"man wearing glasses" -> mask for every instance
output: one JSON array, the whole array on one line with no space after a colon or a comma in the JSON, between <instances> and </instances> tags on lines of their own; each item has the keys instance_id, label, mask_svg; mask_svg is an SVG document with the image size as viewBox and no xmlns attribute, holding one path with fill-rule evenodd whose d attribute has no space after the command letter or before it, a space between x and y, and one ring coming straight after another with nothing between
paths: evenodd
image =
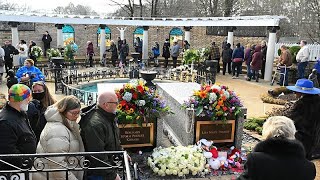
<instances>
[{"instance_id":1,"label":"man wearing glasses","mask_svg":"<svg viewBox=\"0 0 320 180\"><path fill-rule=\"evenodd\" d=\"M119 130L115 121L116 115L116 111L118 103L118 98L114 92L104 92L99 95L98 98L97 106L87 119L83 122L80 122L81 130L81 134L86 152L118 151L123 149L120 144ZM113 169L100 171L96 170L92 171L88 171L88 180L120 180L119 175ZM94 165L91 167L102 167L105 165L94 160L90 162ZM106 162L110 162L112 165L112 162L108 161L108 157L107 156L103 157L97 157Z\"/></svg>"}]
</instances>

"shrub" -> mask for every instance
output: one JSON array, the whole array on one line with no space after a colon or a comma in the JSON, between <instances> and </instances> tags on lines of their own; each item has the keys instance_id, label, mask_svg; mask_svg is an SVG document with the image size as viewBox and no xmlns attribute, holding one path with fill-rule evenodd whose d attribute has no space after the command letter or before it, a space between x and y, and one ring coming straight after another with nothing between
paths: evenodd
<instances>
[{"instance_id":1,"label":"shrub","mask_svg":"<svg viewBox=\"0 0 320 180\"><path fill-rule=\"evenodd\" d=\"M251 122L250 120L244 123L244 128L248 130L255 130L258 126L259 128L259 124L258 124L254 122Z\"/></svg>"},{"instance_id":2,"label":"shrub","mask_svg":"<svg viewBox=\"0 0 320 180\"><path fill-rule=\"evenodd\" d=\"M258 134L262 135L262 132L263 128L261 127L256 127L255 130Z\"/></svg>"},{"instance_id":3,"label":"shrub","mask_svg":"<svg viewBox=\"0 0 320 180\"><path fill-rule=\"evenodd\" d=\"M297 53L298 53L301 48L300 46L293 46L289 48L290 53L291 53L292 58L292 62L295 63L297 63L296 58Z\"/></svg>"}]
</instances>

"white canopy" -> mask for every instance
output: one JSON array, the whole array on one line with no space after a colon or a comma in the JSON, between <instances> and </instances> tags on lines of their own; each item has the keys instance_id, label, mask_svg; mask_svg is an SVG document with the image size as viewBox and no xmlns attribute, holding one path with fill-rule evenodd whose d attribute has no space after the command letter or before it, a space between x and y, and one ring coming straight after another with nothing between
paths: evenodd
<instances>
[{"instance_id":1,"label":"white canopy","mask_svg":"<svg viewBox=\"0 0 320 180\"><path fill-rule=\"evenodd\" d=\"M279 26L280 19L286 18L282 16L247 16L225 17L207 17L185 18L161 18L139 17L113 17L89 16L73 15L51 14L27 13L24 12L6 11L1 10L0 13L0 21L28 22L39 23L67 24L95 24L118 25L143 26Z\"/></svg>"}]
</instances>

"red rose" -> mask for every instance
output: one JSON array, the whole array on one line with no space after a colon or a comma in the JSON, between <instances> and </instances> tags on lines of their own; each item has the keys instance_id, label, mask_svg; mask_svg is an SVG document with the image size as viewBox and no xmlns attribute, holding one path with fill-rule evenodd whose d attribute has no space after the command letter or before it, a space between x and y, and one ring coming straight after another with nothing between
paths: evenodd
<instances>
[{"instance_id":1,"label":"red rose","mask_svg":"<svg viewBox=\"0 0 320 180\"><path fill-rule=\"evenodd\" d=\"M138 99L138 95L135 91L132 96L133 99L136 100Z\"/></svg>"},{"instance_id":2,"label":"red rose","mask_svg":"<svg viewBox=\"0 0 320 180\"><path fill-rule=\"evenodd\" d=\"M215 158L219 157L218 156L218 152L216 148L213 148L209 151L212 153L212 157Z\"/></svg>"}]
</instances>

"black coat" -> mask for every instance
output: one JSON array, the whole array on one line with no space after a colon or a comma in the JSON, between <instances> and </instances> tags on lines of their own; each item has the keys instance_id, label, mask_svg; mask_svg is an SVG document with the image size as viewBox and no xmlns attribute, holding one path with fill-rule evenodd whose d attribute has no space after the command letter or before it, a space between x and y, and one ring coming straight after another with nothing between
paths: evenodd
<instances>
[{"instance_id":1,"label":"black coat","mask_svg":"<svg viewBox=\"0 0 320 180\"><path fill-rule=\"evenodd\" d=\"M320 114L320 95L305 95L296 102L289 116L295 123L295 128L296 126L297 131L295 135L297 140L299 140L303 144L306 151L306 157L309 159L319 158L320 150L320 118L319 120Z\"/></svg>"},{"instance_id":2,"label":"black coat","mask_svg":"<svg viewBox=\"0 0 320 180\"><path fill-rule=\"evenodd\" d=\"M40 101L33 99L29 104L27 113L30 123L31 127L34 132L36 136L37 142L39 142L40 137L41 133L45 126L47 122L44 115L44 109L40 102Z\"/></svg>"},{"instance_id":3,"label":"black coat","mask_svg":"<svg viewBox=\"0 0 320 180\"><path fill-rule=\"evenodd\" d=\"M165 41L164 45L163 43L162 57L166 58L170 58L170 43L167 41Z\"/></svg>"},{"instance_id":4,"label":"black coat","mask_svg":"<svg viewBox=\"0 0 320 180\"><path fill-rule=\"evenodd\" d=\"M114 44L109 47L111 48L106 51L110 52L111 50L111 55L112 53L111 58L116 59L118 58L118 53L117 48L115 44Z\"/></svg>"},{"instance_id":5,"label":"black coat","mask_svg":"<svg viewBox=\"0 0 320 180\"><path fill-rule=\"evenodd\" d=\"M50 43L52 40L51 36L49 34L47 35L44 34L42 38L42 40L45 46L48 45L50 45Z\"/></svg>"},{"instance_id":6,"label":"black coat","mask_svg":"<svg viewBox=\"0 0 320 180\"><path fill-rule=\"evenodd\" d=\"M9 107L8 102L0 113L0 154L32 154L36 153L36 138L29 124L26 114L18 111L10 106ZM21 166L21 161L13 160L10 162L18 166ZM9 167L3 167L3 163L0 163L0 169L5 168Z\"/></svg>"},{"instance_id":7,"label":"black coat","mask_svg":"<svg viewBox=\"0 0 320 180\"><path fill-rule=\"evenodd\" d=\"M98 107L94 109L86 119L81 118L79 125L81 129L81 135L84 145L86 152L92 152L113 151L117 151L122 150L120 143L119 129L115 121L116 115L112 113L109 113ZM108 170L106 171L89 171L87 175L96 175L106 177L110 177L106 179L114 180L116 176L116 172L113 170ZM100 163L96 161L91 161L91 167L100 167L105 165ZM108 162L108 156L104 157L99 157L103 160Z\"/></svg>"},{"instance_id":8,"label":"black coat","mask_svg":"<svg viewBox=\"0 0 320 180\"><path fill-rule=\"evenodd\" d=\"M278 138L272 138L261 142L257 144L252 153L248 155L248 159L245 165L245 170L243 174L237 180L312 180L316 177L316 172L315 165L311 162L306 159L304 149L302 145L299 141L295 140L282 139Z\"/></svg>"},{"instance_id":9,"label":"black coat","mask_svg":"<svg viewBox=\"0 0 320 180\"><path fill-rule=\"evenodd\" d=\"M4 58L6 62L10 62L8 61L12 62L13 60L14 59L10 56L13 55L19 54L18 50L13 46L11 45L6 45L2 47L4 49L5 53L5 54Z\"/></svg>"},{"instance_id":10,"label":"black coat","mask_svg":"<svg viewBox=\"0 0 320 180\"><path fill-rule=\"evenodd\" d=\"M226 63L228 63L232 62L232 56L233 50L230 48L225 48L224 50L223 48L222 55L222 61Z\"/></svg>"}]
</instances>

